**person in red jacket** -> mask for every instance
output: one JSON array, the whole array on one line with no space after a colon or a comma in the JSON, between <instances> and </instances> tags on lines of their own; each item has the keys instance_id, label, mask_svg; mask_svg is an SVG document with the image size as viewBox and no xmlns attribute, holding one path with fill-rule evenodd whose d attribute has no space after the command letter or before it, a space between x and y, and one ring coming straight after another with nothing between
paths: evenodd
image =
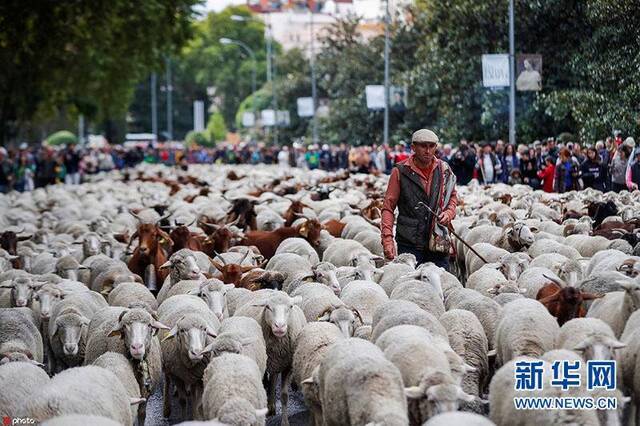
<instances>
[{"instance_id":1,"label":"person in red jacket","mask_svg":"<svg viewBox=\"0 0 640 426\"><path fill-rule=\"evenodd\" d=\"M554 185L555 167L553 158L549 156L545 160L546 166L541 170L537 174L539 178L543 181L542 188L546 192L550 192L548 193L554 192L553 183Z\"/></svg>"}]
</instances>

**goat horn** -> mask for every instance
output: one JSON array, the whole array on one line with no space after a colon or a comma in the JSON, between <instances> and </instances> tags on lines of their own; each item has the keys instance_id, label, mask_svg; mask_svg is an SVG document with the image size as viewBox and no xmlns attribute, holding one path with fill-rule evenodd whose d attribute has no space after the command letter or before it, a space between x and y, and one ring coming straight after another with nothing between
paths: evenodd
<instances>
[{"instance_id":1,"label":"goat horn","mask_svg":"<svg viewBox=\"0 0 640 426\"><path fill-rule=\"evenodd\" d=\"M189 224L188 224L184 226L189 227L193 225L196 221L195 217Z\"/></svg>"},{"instance_id":2,"label":"goat horn","mask_svg":"<svg viewBox=\"0 0 640 426\"><path fill-rule=\"evenodd\" d=\"M241 260L238 264L241 265L245 261L249 254L251 250L249 248L245 253L244 257Z\"/></svg>"},{"instance_id":3,"label":"goat horn","mask_svg":"<svg viewBox=\"0 0 640 426\"><path fill-rule=\"evenodd\" d=\"M129 208L129 213L133 216L138 220L141 221L141 218L135 213L130 209Z\"/></svg>"},{"instance_id":4,"label":"goat horn","mask_svg":"<svg viewBox=\"0 0 640 426\"><path fill-rule=\"evenodd\" d=\"M156 221L157 224L161 222L171 216L172 213L169 213L164 216L160 217L161 218Z\"/></svg>"},{"instance_id":5,"label":"goat horn","mask_svg":"<svg viewBox=\"0 0 640 426\"><path fill-rule=\"evenodd\" d=\"M214 259L217 257L218 259L219 257L223 264L224 265L226 266L227 264L224 258L216 251L214 251L215 256Z\"/></svg>"},{"instance_id":6,"label":"goat horn","mask_svg":"<svg viewBox=\"0 0 640 426\"><path fill-rule=\"evenodd\" d=\"M202 221L198 221L199 224L202 225L216 229L219 228L220 225L210 223Z\"/></svg>"},{"instance_id":7,"label":"goat horn","mask_svg":"<svg viewBox=\"0 0 640 426\"><path fill-rule=\"evenodd\" d=\"M566 285L561 281L549 276L545 274L543 274L544 277L554 283L560 286L561 287L565 287Z\"/></svg>"}]
</instances>

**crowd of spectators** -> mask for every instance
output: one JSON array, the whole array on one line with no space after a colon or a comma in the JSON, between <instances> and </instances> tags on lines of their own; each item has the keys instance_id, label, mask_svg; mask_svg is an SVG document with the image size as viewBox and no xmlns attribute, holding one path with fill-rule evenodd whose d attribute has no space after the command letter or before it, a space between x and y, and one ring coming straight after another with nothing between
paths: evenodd
<instances>
[{"instance_id":1,"label":"crowd of spectators","mask_svg":"<svg viewBox=\"0 0 640 426\"><path fill-rule=\"evenodd\" d=\"M292 146L238 145L223 144L214 148L195 147L187 149L165 146L138 146L127 149L117 144L100 148L83 148L73 145L59 149L45 146L32 149L23 144L17 149L10 150L0 147L0 192L23 191L58 183L79 184L84 176L106 171L131 167L141 162L160 163L185 169L191 164L201 163L246 164L272 164L284 167L331 170L348 169L354 172L389 174L393 166L411 155L410 146L403 143L393 146L379 145L354 147L344 144L303 146L294 142ZM524 184L549 192L564 192L586 188L593 188L604 191L635 190L640 184L640 147L636 148L633 138L629 137L624 140L618 134L586 147L572 141L562 145L552 138L514 146L499 140L494 143L471 143L463 139L455 146L444 144L436 155L450 164L460 185L465 185L475 178L483 184L499 183Z\"/></svg>"}]
</instances>

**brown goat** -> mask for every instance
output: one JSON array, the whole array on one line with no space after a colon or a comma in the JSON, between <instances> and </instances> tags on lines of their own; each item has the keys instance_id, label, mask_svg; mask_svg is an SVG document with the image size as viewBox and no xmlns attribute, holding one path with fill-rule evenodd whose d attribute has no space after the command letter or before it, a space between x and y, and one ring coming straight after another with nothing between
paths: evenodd
<instances>
[{"instance_id":1,"label":"brown goat","mask_svg":"<svg viewBox=\"0 0 640 426\"><path fill-rule=\"evenodd\" d=\"M259 266L253 265L241 265L251 252L247 251L245 255L239 263L227 263L223 257L218 255L216 257L222 261L222 264L218 262L214 259L210 259L211 264L222 274L222 281L226 284L238 284L244 274L254 269L259 268Z\"/></svg>"},{"instance_id":2,"label":"brown goat","mask_svg":"<svg viewBox=\"0 0 640 426\"><path fill-rule=\"evenodd\" d=\"M319 242L320 232L323 228L321 224L315 219L310 219L302 224L292 227L285 227L279 228L273 231L253 231L247 232L245 237L240 244L249 246L256 245L265 259L269 259L274 256L277 249L280 244L284 239L294 237L301 237L307 240L313 247L317 246Z\"/></svg>"},{"instance_id":3,"label":"brown goat","mask_svg":"<svg viewBox=\"0 0 640 426\"><path fill-rule=\"evenodd\" d=\"M345 228L346 224L340 221L335 219L332 219L327 221L323 224L325 229L330 233L333 237L340 238L343 230Z\"/></svg>"},{"instance_id":4,"label":"brown goat","mask_svg":"<svg viewBox=\"0 0 640 426\"><path fill-rule=\"evenodd\" d=\"M166 262L169 256L170 249L173 244L173 242L168 234L160 229L157 224L143 224L138 224L138 228L132 239L138 237L139 243L129 261L127 266L131 272L145 278L145 284L152 290L156 290L158 283L162 283L168 274L169 270L161 270L160 266ZM155 274L151 277L144 273L150 265L154 265Z\"/></svg>"},{"instance_id":5,"label":"brown goat","mask_svg":"<svg viewBox=\"0 0 640 426\"><path fill-rule=\"evenodd\" d=\"M603 295L596 295L589 293L583 292L578 288L567 286L563 283L545 275L545 277L551 281L543 286L536 295L536 299L546 307L550 314L556 318L560 326L574 318L580 318L586 316L586 309L583 302L603 297Z\"/></svg>"},{"instance_id":6,"label":"brown goat","mask_svg":"<svg viewBox=\"0 0 640 426\"><path fill-rule=\"evenodd\" d=\"M237 288L245 288L252 291L263 289L268 289L281 290L285 277L282 273L275 271L267 271L261 268L257 268L243 274L242 277L236 285Z\"/></svg>"},{"instance_id":7,"label":"brown goat","mask_svg":"<svg viewBox=\"0 0 640 426\"><path fill-rule=\"evenodd\" d=\"M303 214L303 208L308 207L308 206L300 201L293 201L292 203L282 217L286 220L284 226L288 227Z\"/></svg>"}]
</instances>

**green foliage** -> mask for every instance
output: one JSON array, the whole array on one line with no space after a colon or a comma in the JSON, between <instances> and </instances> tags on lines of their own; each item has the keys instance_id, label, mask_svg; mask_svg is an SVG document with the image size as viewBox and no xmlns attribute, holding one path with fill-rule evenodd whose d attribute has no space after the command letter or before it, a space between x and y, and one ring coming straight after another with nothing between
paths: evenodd
<instances>
[{"instance_id":1,"label":"green foliage","mask_svg":"<svg viewBox=\"0 0 640 426\"><path fill-rule=\"evenodd\" d=\"M77 144L78 142L77 137L71 132L66 130L62 130L54 133L48 136L45 141L46 144L52 146L68 145L73 144Z\"/></svg>"},{"instance_id":2,"label":"green foliage","mask_svg":"<svg viewBox=\"0 0 640 426\"><path fill-rule=\"evenodd\" d=\"M228 131L225 124L224 119L221 113L217 112L210 116L205 133L208 139L213 143L224 140L226 137Z\"/></svg>"},{"instance_id":3,"label":"green foliage","mask_svg":"<svg viewBox=\"0 0 640 426\"><path fill-rule=\"evenodd\" d=\"M140 2L113 0L108 2L82 1L25 2L20 0L8 0L0 3L0 61L3 65L3 71L0 75L0 91L3 95L3 101L0 105L0 121L3 126L0 136L0 143L16 135L19 128L31 120L52 117L57 110L73 107L90 118L103 119L123 114L131 98L135 83L160 63L163 54L176 50L189 38L192 7L198 0L147 0Z\"/></svg>"},{"instance_id":4,"label":"green foliage","mask_svg":"<svg viewBox=\"0 0 640 426\"><path fill-rule=\"evenodd\" d=\"M211 140L205 132L191 131L187 133L185 139L185 143L189 146L197 145L200 146L210 147L214 145Z\"/></svg>"}]
</instances>

